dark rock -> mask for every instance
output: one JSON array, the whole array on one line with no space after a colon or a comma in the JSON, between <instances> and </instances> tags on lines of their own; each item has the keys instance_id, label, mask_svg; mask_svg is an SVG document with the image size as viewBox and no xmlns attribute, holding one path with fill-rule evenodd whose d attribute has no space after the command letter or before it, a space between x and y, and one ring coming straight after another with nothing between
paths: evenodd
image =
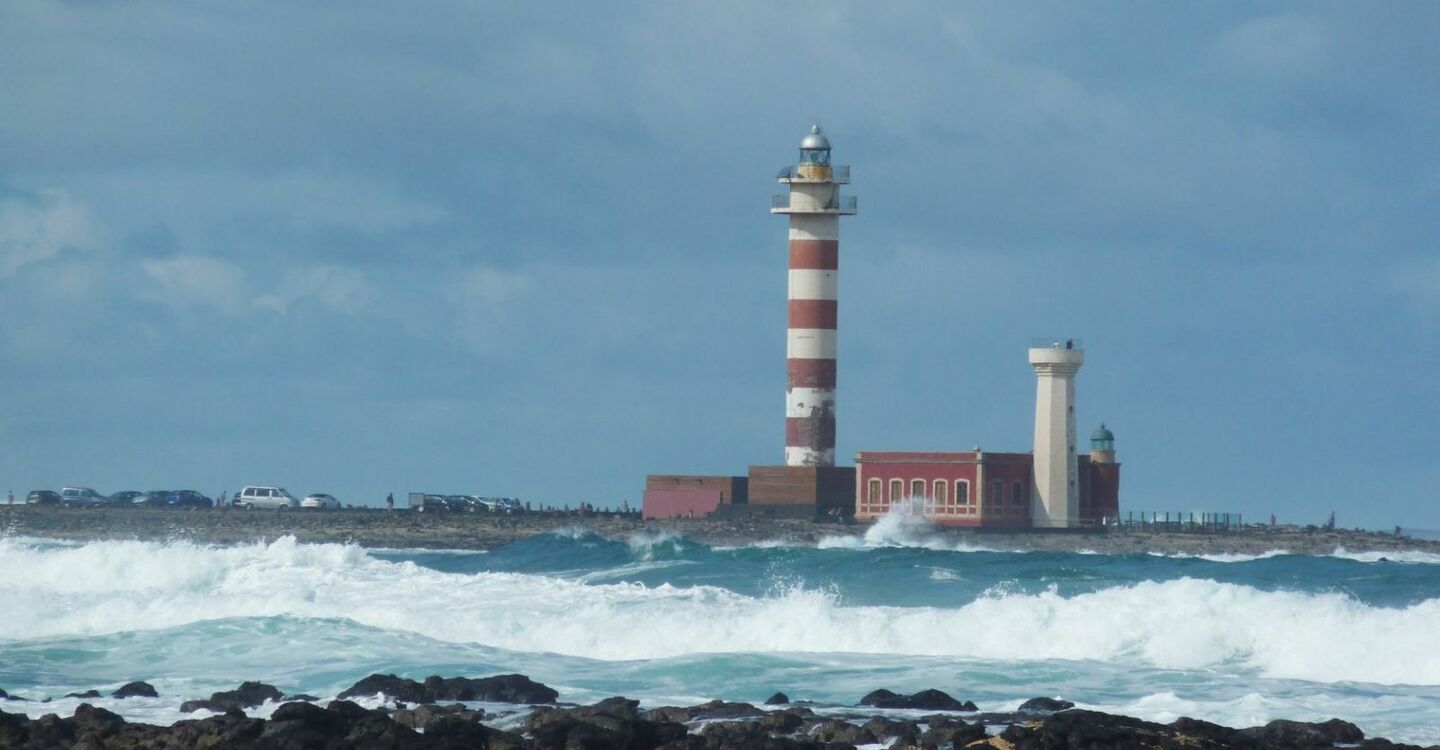
<instances>
[{"instance_id":1,"label":"dark rock","mask_svg":"<svg viewBox=\"0 0 1440 750\"><path fill-rule=\"evenodd\" d=\"M442 717L458 717L473 723L477 723L485 717L485 712L467 709L463 704L455 704L448 706L440 706L432 704L423 704L412 709L403 709L394 711L391 715L392 719L398 723L416 730L426 730L430 723Z\"/></svg>"},{"instance_id":2,"label":"dark rock","mask_svg":"<svg viewBox=\"0 0 1440 750\"><path fill-rule=\"evenodd\" d=\"M432 740L443 747L466 748L489 748L490 730L477 722L458 715L445 715L437 717L426 724L424 736L426 740Z\"/></svg>"},{"instance_id":3,"label":"dark rock","mask_svg":"<svg viewBox=\"0 0 1440 750\"><path fill-rule=\"evenodd\" d=\"M290 702L279 706L265 725L259 739L261 745L287 749L306 750L324 748L332 741L346 736L350 730L350 723L341 715L304 702Z\"/></svg>"},{"instance_id":4,"label":"dark rock","mask_svg":"<svg viewBox=\"0 0 1440 750\"><path fill-rule=\"evenodd\" d=\"M789 697L784 692L777 692L765 701L765 705L784 705L789 703L790 701Z\"/></svg>"},{"instance_id":5,"label":"dark rock","mask_svg":"<svg viewBox=\"0 0 1440 750\"><path fill-rule=\"evenodd\" d=\"M263 683L247 681L242 683L236 690L215 692L207 700L190 700L182 703L180 709L183 713L191 713L198 710L207 710L225 714L231 709L240 709L257 707L267 702L279 702L285 699L283 695L275 686ZM153 687L150 692L153 696Z\"/></svg>"},{"instance_id":6,"label":"dark rock","mask_svg":"<svg viewBox=\"0 0 1440 750\"><path fill-rule=\"evenodd\" d=\"M10 696L7 692L0 688L0 700L16 700Z\"/></svg>"},{"instance_id":7,"label":"dark rock","mask_svg":"<svg viewBox=\"0 0 1440 750\"><path fill-rule=\"evenodd\" d=\"M283 700L283 694L272 685L258 682L245 681L236 690L216 692L212 694L208 702L224 706L234 706L240 708L250 708L259 706L267 702L279 702Z\"/></svg>"},{"instance_id":8,"label":"dark rock","mask_svg":"<svg viewBox=\"0 0 1440 750\"><path fill-rule=\"evenodd\" d=\"M1337 743L1358 743L1364 739L1364 733L1355 725L1336 718L1323 722L1312 723L1284 720L1275 720L1263 726L1244 729L1242 733L1257 740L1266 747L1306 748L1327 748Z\"/></svg>"},{"instance_id":9,"label":"dark rock","mask_svg":"<svg viewBox=\"0 0 1440 750\"><path fill-rule=\"evenodd\" d=\"M961 702L941 690L929 689L909 695L900 695L884 689L871 692L862 698L859 705L887 709L910 709L960 711L977 711L978 709L973 702L967 701Z\"/></svg>"},{"instance_id":10,"label":"dark rock","mask_svg":"<svg viewBox=\"0 0 1440 750\"><path fill-rule=\"evenodd\" d=\"M814 714L807 709L800 709L806 712L801 714L799 710L792 709L788 710L770 712L760 718L757 724L768 732L775 734L794 734L800 731L806 724L806 717Z\"/></svg>"},{"instance_id":11,"label":"dark rock","mask_svg":"<svg viewBox=\"0 0 1440 750\"><path fill-rule=\"evenodd\" d=\"M745 721L722 721L706 724L700 729L698 738L692 736L670 744L662 746L663 750L740 750L813 750L824 746L813 740L771 736L755 722ZM853 749L852 745L829 745L832 750ZM703 739L703 743L695 744L694 739Z\"/></svg>"},{"instance_id":12,"label":"dark rock","mask_svg":"<svg viewBox=\"0 0 1440 750\"><path fill-rule=\"evenodd\" d=\"M154 698L159 696L154 687L147 683L142 681L134 681L124 685L112 693L111 697L119 699L134 697L147 697Z\"/></svg>"},{"instance_id":13,"label":"dark rock","mask_svg":"<svg viewBox=\"0 0 1440 750\"><path fill-rule=\"evenodd\" d=\"M437 701L481 701L524 704L553 703L558 699L558 692L523 675L513 674L476 679L459 677L445 678L438 676L427 677L423 683L391 675L371 674L337 696L341 699L360 696L384 695L389 698L410 703L433 703Z\"/></svg>"},{"instance_id":14,"label":"dark rock","mask_svg":"<svg viewBox=\"0 0 1440 750\"><path fill-rule=\"evenodd\" d=\"M684 726L675 722L642 718L637 701L613 696L592 706L569 709L555 708L539 708L525 719L524 727L537 748L652 748L684 738L689 733Z\"/></svg>"},{"instance_id":15,"label":"dark rock","mask_svg":"<svg viewBox=\"0 0 1440 750\"><path fill-rule=\"evenodd\" d=\"M902 747L915 744L921 733L918 726L915 722L906 720L895 720L877 715L861 726L868 730L877 738L882 741L892 738L899 738L898 746Z\"/></svg>"},{"instance_id":16,"label":"dark rock","mask_svg":"<svg viewBox=\"0 0 1440 750\"><path fill-rule=\"evenodd\" d=\"M344 717L348 721L355 721L370 714L370 711L351 701L345 700L334 700L325 706L326 710Z\"/></svg>"},{"instance_id":17,"label":"dark rock","mask_svg":"<svg viewBox=\"0 0 1440 750\"><path fill-rule=\"evenodd\" d=\"M229 704L222 704L207 700L189 700L181 703L179 710L183 713L193 713L200 710L206 710L218 713L224 713L235 707Z\"/></svg>"},{"instance_id":18,"label":"dark rock","mask_svg":"<svg viewBox=\"0 0 1440 750\"><path fill-rule=\"evenodd\" d=\"M1012 724L999 737L1014 746L1028 750L1060 750L1064 748L1139 748L1184 746L1194 750L1215 750L1231 747L1197 739L1194 743L1183 743L1173 739L1178 735L1172 727L1132 718L1074 709L1050 715L1042 720L1025 724ZM1173 738L1170 742L1161 742L1162 738Z\"/></svg>"},{"instance_id":19,"label":"dark rock","mask_svg":"<svg viewBox=\"0 0 1440 750\"><path fill-rule=\"evenodd\" d=\"M423 703L430 702L424 685L415 681L392 675L373 674L362 679L346 690L339 694L338 699L382 695L393 700L410 703Z\"/></svg>"},{"instance_id":20,"label":"dark rock","mask_svg":"<svg viewBox=\"0 0 1440 750\"><path fill-rule=\"evenodd\" d=\"M294 722L325 736L342 736L353 721L343 713L325 709L306 702L286 702L275 709L270 718L271 723Z\"/></svg>"},{"instance_id":21,"label":"dark rock","mask_svg":"<svg viewBox=\"0 0 1440 750\"><path fill-rule=\"evenodd\" d=\"M701 720L716 720L750 718L762 716L765 711L747 703L737 703L715 700L692 707L661 707L644 712L647 719L658 721L670 721L684 723Z\"/></svg>"},{"instance_id":22,"label":"dark rock","mask_svg":"<svg viewBox=\"0 0 1440 750\"><path fill-rule=\"evenodd\" d=\"M1037 697L1028 700L1019 706L1018 711L1026 713L1051 713L1072 708L1076 705L1071 701L1042 697Z\"/></svg>"},{"instance_id":23,"label":"dark rock","mask_svg":"<svg viewBox=\"0 0 1440 750\"><path fill-rule=\"evenodd\" d=\"M965 747L970 743L987 738L987 732L983 723L968 724L962 721L954 720L948 720L940 725L932 724L918 739L918 744L927 750L932 750L948 745L955 748Z\"/></svg>"},{"instance_id":24,"label":"dark rock","mask_svg":"<svg viewBox=\"0 0 1440 750\"><path fill-rule=\"evenodd\" d=\"M69 721L60 719L56 714L47 714L31 722L28 727L29 732L29 745L33 747L70 747L76 740L73 723Z\"/></svg>"},{"instance_id":25,"label":"dark rock","mask_svg":"<svg viewBox=\"0 0 1440 750\"><path fill-rule=\"evenodd\" d=\"M92 689L81 693L70 693L65 696L67 698L74 698L89 699L102 697L102 694L97 690Z\"/></svg>"},{"instance_id":26,"label":"dark rock","mask_svg":"<svg viewBox=\"0 0 1440 750\"><path fill-rule=\"evenodd\" d=\"M82 703L77 708L71 720L79 727L94 728L102 728L113 730L125 725L126 721L120 716L105 709L93 706L87 703Z\"/></svg>"},{"instance_id":27,"label":"dark rock","mask_svg":"<svg viewBox=\"0 0 1440 750\"><path fill-rule=\"evenodd\" d=\"M877 743L879 739L869 729L839 720L830 720L817 725L811 732L811 736L818 741L828 743L841 743L853 745Z\"/></svg>"},{"instance_id":28,"label":"dark rock","mask_svg":"<svg viewBox=\"0 0 1440 750\"><path fill-rule=\"evenodd\" d=\"M1188 717L1181 717L1170 725L1179 735L1194 740L1214 743L1221 746L1230 747L1248 747L1254 745L1254 740L1240 730L1227 727L1209 722Z\"/></svg>"},{"instance_id":29,"label":"dark rock","mask_svg":"<svg viewBox=\"0 0 1440 750\"><path fill-rule=\"evenodd\" d=\"M1374 738L1365 740L1358 745L1361 750L1427 750L1420 746L1408 744L1396 743L1380 738Z\"/></svg>"}]
</instances>

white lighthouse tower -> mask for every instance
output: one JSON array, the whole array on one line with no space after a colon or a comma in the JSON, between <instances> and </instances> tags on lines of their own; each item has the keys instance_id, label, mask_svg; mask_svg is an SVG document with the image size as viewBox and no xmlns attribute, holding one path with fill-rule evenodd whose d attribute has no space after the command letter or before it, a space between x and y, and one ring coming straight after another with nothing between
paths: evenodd
<instances>
[{"instance_id":1,"label":"white lighthouse tower","mask_svg":"<svg viewBox=\"0 0 1440 750\"><path fill-rule=\"evenodd\" d=\"M1076 450L1075 377L1084 361L1083 348L1071 340L1029 349L1029 361L1037 375L1037 386L1033 462L1033 491L1030 499L1032 526L1039 528L1061 528L1076 525L1079 517L1078 463Z\"/></svg>"},{"instance_id":2,"label":"white lighthouse tower","mask_svg":"<svg viewBox=\"0 0 1440 750\"><path fill-rule=\"evenodd\" d=\"M782 168L777 180L789 186L789 192L776 195L772 201L772 214L789 214L789 253L786 424L785 463L790 466L833 466L835 457L837 356L838 284L838 248L839 216L856 214L856 198L840 196L840 186L849 182L849 166L831 166L831 144L816 124L801 141L798 165Z\"/></svg>"}]
</instances>

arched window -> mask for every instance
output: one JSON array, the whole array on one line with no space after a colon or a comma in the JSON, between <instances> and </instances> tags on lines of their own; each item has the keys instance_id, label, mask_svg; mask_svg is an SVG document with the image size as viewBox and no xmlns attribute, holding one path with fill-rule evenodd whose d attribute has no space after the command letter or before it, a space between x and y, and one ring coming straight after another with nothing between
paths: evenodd
<instances>
[{"instance_id":1,"label":"arched window","mask_svg":"<svg viewBox=\"0 0 1440 750\"><path fill-rule=\"evenodd\" d=\"M1003 503L1004 499L1004 482L1000 480L994 480L992 483L991 495L987 499L986 506L997 506Z\"/></svg>"},{"instance_id":2,"label":"arched window","mask_svg":"<svg viewBox=\"0 0 1440 750\"><path fill-rule=\"evenodd\" d=\"M873 505L878 505L883 502L882 495L882 483L880 479L876 478L872 478L868 481L867 488L866 503Z\"/></svg>"},{"instance_id":3,"label":"arched window","mask_svg":"<svg viewBox=\"0 0 1440 750\"><path fill-rule=\"evenodd\" d=\"M937 479L933 484L934 501L937 506L945 506L949 504L948 484L945 480Z\"/></svg>"},{"instance_id":4,"label":"arched window","mask_svg":"<svg viewBox=\"0 0 1440 750\"><path fill-rule=\"evenodd\" d=\"M970 506L969 482L965 480L957 480L955 483L955 494L956 504L962 506Z\"/></svg>"},{"instance_id":5,"label":"arched window","mask_svg":"<svg viewBox=\"0 0 1440 750\"><path fill-rule=\"evenodd\" d=\"M1027 499L1025 496L1025 486L1021 481L1017 481L1012 484L1012 502L1016 505L1023 505Z\"/></svg>"},{"instance_id":6,"label":"arched window","mask_svg":"<svg viewBox=\"0 0 1440 750\"><path fill-rule=\"evenodd\" d=\"M889 503L898 503L903 500L904 488L904 482L900 479L892 479L890 482L890 492Z\"/></svg>"},{"instance_id":7,"label":"arched window","mask_svg":"<svg viewBox=\"0 0 1440 750\"><path fill-rule=\"evenodd\" d=\"M912 498L924 498L926 495L926 484L924 480L920 479L915 479L911 481L911 489L910 494Z\"/></svg>"}]
</instances>

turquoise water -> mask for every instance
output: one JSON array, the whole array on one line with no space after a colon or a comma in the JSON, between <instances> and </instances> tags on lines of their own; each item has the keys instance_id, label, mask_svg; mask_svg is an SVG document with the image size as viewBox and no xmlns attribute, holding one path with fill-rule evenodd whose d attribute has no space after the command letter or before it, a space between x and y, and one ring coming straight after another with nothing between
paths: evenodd
<instances>
[{"instance_id":1,"label":"turquoise water","mask_svg":"<svg viewBox=\"0 0 1440 750\"><path fill-rule=\"evenodd\" d=\"M78 699L39 700L143 678L160 688L161 699L92 700L137 720L174 721L180 702L253 678L328 698L370 672L480 675L518 670L559 689L563 700L582 702L622 693L654 706L717 699L759 701L778 689L796 698L850 705L875 687L907 692L933 686L997 711L1038 695L1062 696L1088 707L1166 721L1185 714L1240 727L1279 718L1347 718L1373 734L1414 742L1440 742L1440 558L1421 554L1307 557L1284 554L1206 558L996 552L961 546L888 522L865 537L825 549L763 545L719 549L665 534L610 542L583 531L536 537L490 552L361 549L355 546L298 544L292 539L225 547L188 543L106 542L75 544L24 538L0 538L0 688L28 699L2 707L34 714L72 711Z\"/></svg>"}]
</instances>

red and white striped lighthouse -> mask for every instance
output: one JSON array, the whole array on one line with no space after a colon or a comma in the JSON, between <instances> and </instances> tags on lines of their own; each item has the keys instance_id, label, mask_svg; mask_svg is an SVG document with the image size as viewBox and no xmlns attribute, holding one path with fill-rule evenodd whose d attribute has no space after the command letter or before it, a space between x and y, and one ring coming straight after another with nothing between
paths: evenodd
<instances>
[{"instance_id":1,"label":"red and white striped lighthouse","mask_svg":"<svg viewBox=\"0 0 1440 750\"><path fill-rule=\"evenodd\" d=\"M840 196L840 186L849 182L849 166L831 166L831 145L817 124L801 142L799 164L783 168L777 180L789 186L789 192L773 196L772 213L789 215L789 253L786 424L785 464L792 466L831 466L835 465L839 216L856 214L856 198Z\"/></svg>"}]
</instances>

